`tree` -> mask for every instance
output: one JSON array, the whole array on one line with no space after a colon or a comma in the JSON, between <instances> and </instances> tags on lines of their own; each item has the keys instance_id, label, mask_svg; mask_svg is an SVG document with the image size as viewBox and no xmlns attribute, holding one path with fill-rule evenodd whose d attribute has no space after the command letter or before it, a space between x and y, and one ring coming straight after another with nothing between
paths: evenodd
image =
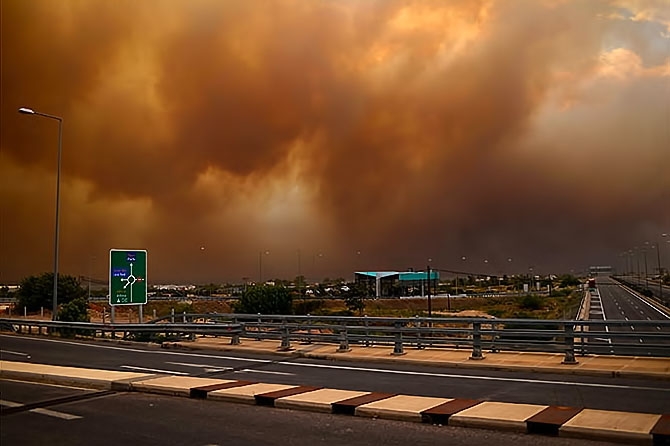
<instances>
[{"instance_id":1,"label":"tree","mask_svg":"<svg viewBox=\"0 0 670 446\"><path fill-rule=\"evenodd\" d=\"M361 282L350 285L349 291L346 292L344 296L344 301L346 306L351 313L358 311L361 316L365 307L365 298L369 293L369 289L368 284Z\"/></svg>"},{"instance_id":2,"label":"tree","mask_svg":"<svg viewBox=\"0 0 670 446\"><path fill-rule=\"evenodd\" d=\"M21 281L19 290L16 294L17 298L17 306L20 308L26 307L28 311L38 311L41 307L48 308L52 308L53 296L53 273L43 273L39 275L28 276ZM58 274L58 304L62 305L78 298L84 298L88 293L82 288L78 279L74 276Z\"/></svg>"},{"instance_id":3,"label":"tree","mask_svg":"<svg viewBox=\"0 0 670 446\"><path fill-rule=\"evenodd\" d=\"M81 297L72 300L60 306L58 317L60 321L71 322L90 322L90 318L88 314L88 303L86 299ZM61 328L60 332L62 336L69 337L79 334L83 335L86 334L86 330L80 329Z\"/></svg>"},{"instance_id":4,"label":"tree","mask_svg":"<svg viewBox=\"0 0 670 446\"><path fill-rule=\"evenodd\" d=\"M560 287L562 288L574 286L573 287L579 286L581 282L580 281L579 279L570 274L564 274L557 277L560 282Z\"/></svg>"},{"instance_id":5,"label":"tree","mask_svg":"<svg viewBox=\"0 0 670 446\"><path fill-rule=\"evenodd\" d=\"M253 314L257 313L266 314L290 314L292 309L292 295L286 287L280 286L257 285L257 286L248 287L242 294L239 300L234 306L235 312L240 313Z\"/></svg>"}]
</instances>

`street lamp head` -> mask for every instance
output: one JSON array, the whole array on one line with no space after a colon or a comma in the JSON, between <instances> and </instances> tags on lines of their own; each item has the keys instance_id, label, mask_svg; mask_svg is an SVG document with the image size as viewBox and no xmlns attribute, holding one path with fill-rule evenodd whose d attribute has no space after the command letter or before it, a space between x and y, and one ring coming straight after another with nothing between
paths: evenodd
<instances>
[{"instance_id":1,"label":"street lamp head","mask_svg":"<svg viewBox=\"0 0 670 446\"><path fill-rule=\"evenodd\" d=\"M32 109L23 107L18 109L19 113L26 114L35 114L35 111Z\"/></svg>"}]
</instances>

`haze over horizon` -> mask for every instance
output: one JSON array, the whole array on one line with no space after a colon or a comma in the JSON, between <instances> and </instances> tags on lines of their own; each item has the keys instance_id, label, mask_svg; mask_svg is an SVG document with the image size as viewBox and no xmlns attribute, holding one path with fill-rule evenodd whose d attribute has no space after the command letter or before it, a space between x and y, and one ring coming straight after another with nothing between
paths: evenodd
<instances>
[{"instance_id":1,"label":"haze over horizon","mask_svg":"<svg viewBox=\"0 0 670 446\"><path fill-rule=\"evenodd\" d=\"M510 0L246 1L2 0L1 7L0 202L0 283L16 282L24 276L52 270L57 138L57 122L16 112L22 106L63 117L60 256L60 272L105 278L109 248L148 249L150 283L219 282L258 279L260 258L263 277L351 277L353 271L434 267L494 274L526 273L531 265L538 273L582 271L590 265L623 265L620 254L670 232L670 10L666 0ZM670 244L664 243L663 266L670 267ZM656 267L655 252L649 259L649 270Z\"/></svg>"}]
</instances>

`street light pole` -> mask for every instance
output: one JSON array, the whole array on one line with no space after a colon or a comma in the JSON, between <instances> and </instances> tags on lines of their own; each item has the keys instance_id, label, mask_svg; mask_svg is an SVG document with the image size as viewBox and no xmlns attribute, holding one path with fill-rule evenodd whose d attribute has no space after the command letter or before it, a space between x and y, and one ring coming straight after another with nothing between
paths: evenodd
<instances>
[{"instance_id":1,"label":"street light pole","mask_svg":"<svg viewBox=\"0 0 670 446\"><path fill-rule=\"evenodd\" d=\"M23 107L19 109L19 113L40 116L50 119L57 120L59 125L58 146L57 178L56 189L55 231L54 242L54 268L52 314L52 320L57 320L58 314L58 304L57 304L59 260L59 227L60 205L60 187L62 148L62 129L63 119L57 116L35 111L32 109Z\"/></svg>"}]
</instances>

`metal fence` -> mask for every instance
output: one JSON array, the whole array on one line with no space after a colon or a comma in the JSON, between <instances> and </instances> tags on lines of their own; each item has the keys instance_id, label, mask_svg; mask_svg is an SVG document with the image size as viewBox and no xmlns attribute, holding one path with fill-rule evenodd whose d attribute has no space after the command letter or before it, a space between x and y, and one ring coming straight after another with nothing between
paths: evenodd
<instances>
[{"instance_id":1,"label":"metal fence","mask_svg":"<svg viewBox=\"0 0 670 446\"><path fill-rule=\"evenodd\" d=\"M144 324L111 324L31 320L27 319L0 319L0 327L21 333L40 334L80 335L98 337L119 337L138 340L156 341L204 336L229 337L231 344L239 344L241 339L256 340L277 340L279 350L290 350L293 343L327 343L337 345L339 351L348 351L352 345L365 347L386 346L396 355L402 355L406 349L445 348L470 350L470 359L482 359L484 352L517 351L564 353L564 363L574 363L576 355L598 354L670 357L670 321L596 321L464 318L423 318L341 317L231 314L183 314L164 316Z\"/></svg>"}]
</instances>

